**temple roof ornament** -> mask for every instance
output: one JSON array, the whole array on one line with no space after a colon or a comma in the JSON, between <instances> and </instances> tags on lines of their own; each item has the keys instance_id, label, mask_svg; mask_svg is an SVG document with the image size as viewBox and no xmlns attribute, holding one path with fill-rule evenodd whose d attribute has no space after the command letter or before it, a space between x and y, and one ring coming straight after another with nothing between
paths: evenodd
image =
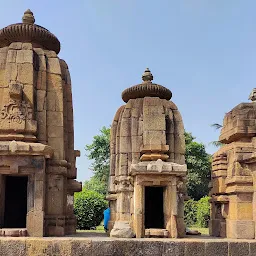
<instances>
[{"instance_id":1,"label":"temple roof ornament","mask_svg":"<svg viewBox=\"0 0 256 256\"><path fill-rule=\"evenodd\" d=\"M152 83L153 77L152 73L151 72L147 67L142 76L143 83L136 85L126 89L122 92L122 98L124 102L128 102L131 99L141 98L148 97L158 97L162 99L170 100L172 96L172 92L167 88L163 86L158 84Z\"/></svg>"},{"instance_id":2,"label":"temple roof ornament","mask_svg":"<svg viewBox=\"0 0 256 256\"><path fill-rule=\"evenodd\" d=\"M142 76L142 80L145 82L154 80L153 79L153 76L150 70L148 69L150 68L146 68L146 69L143 74Z\"/></svg>"},{"instance_id":3,"label":"temple roof ornament","mask_svg":"<svg viewBox=\"0 0 256 256\"><path fill-rule=\"evenodd\" d=\"M22 18L22 22L25 23L29 24L33 24L35 23L35 19L33 13L29 8L28 10L24 12L24 16Z\"/></svg>"},{"instance_id":4,"label":"temple roof ornament","mask_svg":"<svg viewBox=\"0 0 256 256\"><path fill-rule=\"evenodd\" d=\"M256 88L254 88L250 94L248 99L254 102L256 101Z\"/></svg>"},{"instance_id":5,"label":"temple roof ornament","mask_svg":"<svg viewBox=\"0 0 256 256\"><path fill-rule=\"evenodd\" d=\"M24 12L24 16L22 18L22 23L18 23L10 25L0 30L0 48L7 46L14 42L28 42L33 43L39 47L41 46L42 48L55 51L58 54L60 51L60 43L56 36L49 31L45 28L35 24L35 19L33 13L29 8L28 10Z\"/></svg>"}]
</instances>

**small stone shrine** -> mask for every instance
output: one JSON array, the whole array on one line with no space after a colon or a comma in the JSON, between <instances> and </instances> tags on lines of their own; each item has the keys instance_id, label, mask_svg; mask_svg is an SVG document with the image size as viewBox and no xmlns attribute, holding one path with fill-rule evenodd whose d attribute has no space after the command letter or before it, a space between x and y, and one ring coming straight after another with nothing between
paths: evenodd
<instances>
[{"instance_id":1,"label":"small stone shrine","mask_svg":"<svg viewBox=\"0 0 256 256\"><path fill-rule=\"evenodd\" d=\"M114 118L111 129L111 140L110 150L111 156L110 163L109 194L106 198L110 201L111 217L109 224L110 236L115 237L171 237L173 238L185 236L184 211L184 199L186 196L186 181L185 146L184 129L181 116L175 104L171 100L172 94L170 90L160 85L152 83L153 77L150 71L147 68L142 77L143 81L142 84L136 85L123 91L122 98L126 105L121 106L118 110Z\"/></svg>"},{"instance_id":2,"label":"small stone shrine","mask_svg":"<svg viewBox=\"0 0 256 256\"><path fill-rule=\"evenodd\" d=\"M0 236L62 236L75 233L76 227L76 219L73 213L73 201L74 191L81 191L81 184L74 180L76 176L76 157L79 156L79 151L74 150L73 110L72 103L71 82L68 67L64 60L59 59L57 55L60 50L60 41L46 29L36 24L32 11L26 10L21 23L10 25L0 30Z\"/></svg>"},{"instance_id":3,"label":"small stone shrine","mask_svg":"<svg viewBox=\"0 0 256 256\"><path fill-rule=\"evenodd\" d=\"M250 96L251 103L242 103L238 105L225 115L219 140L224 145L213 155L211 190L210 194L211 198L211 208L210 235L220 237L248 239L255 239L256 203L256 101L256 89L254 89Z\"/></svg>"}]
</instances>

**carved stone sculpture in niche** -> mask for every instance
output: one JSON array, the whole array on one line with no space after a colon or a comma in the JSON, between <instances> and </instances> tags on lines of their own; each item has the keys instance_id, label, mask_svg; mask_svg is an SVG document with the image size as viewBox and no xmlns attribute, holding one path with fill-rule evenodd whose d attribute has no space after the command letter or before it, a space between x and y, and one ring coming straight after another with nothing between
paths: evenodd
<instances>
[{"instance_id":1,"label":"carved stone sculpture in niche","mask_svg":"<svg viewBox=\"0 0 256 256\"><path fill-rule=\"evenodd\" d=\"M9 123L14 122L15 123L21 124L21 123L26 121L27 120L31 121L33 116L33 111L31 105L24 100L22 98L23 89L21 84L14 83L16 84L10 84L9 87L9 99L8 103L4 105L1 111L0 115L2 120L8 120Z\"/></svg>"}]
</instances>

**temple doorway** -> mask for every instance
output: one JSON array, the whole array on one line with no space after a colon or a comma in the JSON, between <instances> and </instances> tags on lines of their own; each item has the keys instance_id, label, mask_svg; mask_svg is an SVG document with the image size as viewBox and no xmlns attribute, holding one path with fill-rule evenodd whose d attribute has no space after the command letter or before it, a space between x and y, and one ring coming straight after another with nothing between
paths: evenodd
<instances>
[{"instance_id":1,"label":"temple doorway","mask_svg":"<svg viewBox=\"0 0 256 256\"><path fill-rule=\"evenodd\" d=\"M5 176L5 198L4 219L4 223L3 227L6 228L26 228L27 203L27 191L28 177L26 176Z\"/></svg>"},{"instance_id":2,"label":"temple doorway","mask_svg":"<svg viewBox=\"0 0 256 256\"><path fill-rule=\"evenodd\" d=\"M163 187L145 187L145 227L146 229L155 228L163 229L164 227L164 222L163 201Z\"/></svg>"}]
</instances>

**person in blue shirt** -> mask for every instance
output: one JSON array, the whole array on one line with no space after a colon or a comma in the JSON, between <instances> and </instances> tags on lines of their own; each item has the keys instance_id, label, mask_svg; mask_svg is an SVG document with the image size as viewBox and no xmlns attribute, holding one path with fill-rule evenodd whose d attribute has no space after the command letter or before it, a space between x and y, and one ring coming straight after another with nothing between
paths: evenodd
<instances>
[{"instance_id":1,"label":"person in blue shirt","mask_svg":"<svg viewBox=\"0 0 256 256\"><path fill-rule=\"evenodd\" d=\"M104 211L103 215L104 213L104 229L106 233L108 230L108 223L110 219L110 207L109 207L105 210Z\"/></svg>"}]
</instances>

